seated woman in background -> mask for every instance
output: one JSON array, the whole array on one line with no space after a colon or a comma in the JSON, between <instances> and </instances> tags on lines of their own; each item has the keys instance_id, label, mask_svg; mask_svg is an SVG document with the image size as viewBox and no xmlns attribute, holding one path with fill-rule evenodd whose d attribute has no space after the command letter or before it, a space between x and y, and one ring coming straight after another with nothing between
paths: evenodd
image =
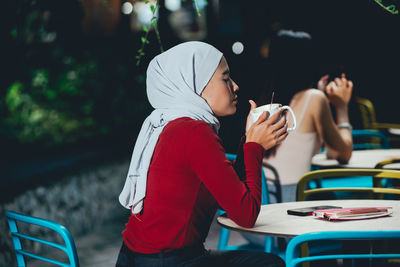
<instances>
[{"instance_id":1,"label":"seated woman in background","mask_svg":"<svg viewBox=\"0 0 400 267\"><path fill-rule=\"evenodd\" d=\"M313 49L311 45L311 37L308 33L281 30L277 35L276 39L271 41L270 54L272 77L271 88L275 93L275 98L279 103L291 105L297 119L297 129L290 133L288 137L283 143L276 147L276 151L264 160L271 165L278 171L282 187L282 202L296 201L296 185L299 179L306 173L310 171L312 157L321 150L323 143L329 156L342 162L348 162L351 156L353 144L348 112L348 105L352 96L353 83L343 74L329 82L327 74L318 81L318 89L313 89L312 85L315 77L314 71L316 64L313 59ZM336 122L331 111L330 103L334 106Z\"/></svg>"},{"instance_id":2,"label":"seated woman in background","mask_svg":"<svg viewBox=\"0 0 400 267\"><path fill-rule=\"evenodd\" d=\"M227 160L225 152L217 135L219 127L218 117L233 115L236 111L238 85L231 79L228 64L220 51L208 44L201 42L187 42L176 46L155 57L150 63L147 70L147 93L149 101L155 109L144 122L135 144L126 182L119 198L122 205L131 210L131 215L123 233L123 243L117 261L118 266L284 266L283 260L275 255L262 252L236 251L216 252L206 251L203 245L216 212L219 206L226 211L228 217L243 227L253 227L259 213L261 202L261 169L264 152L286 138L287 131L285 115L279 120L282 110L271 116L264 112L254 124L248 120L246 127L246 135L242 138L234 165Z\"/></svg>"}]
</instances>

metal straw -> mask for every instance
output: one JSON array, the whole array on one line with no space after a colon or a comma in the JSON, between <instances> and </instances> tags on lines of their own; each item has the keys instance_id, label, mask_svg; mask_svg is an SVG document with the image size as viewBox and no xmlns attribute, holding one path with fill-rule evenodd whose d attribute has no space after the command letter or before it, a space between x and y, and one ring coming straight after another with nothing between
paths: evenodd
<instances>
[{"instance_id":1,"label":"metal straw","mask_svg":"<svg viewBox=\"0 0 400 267\"><path fill-rule=\"evenodd\" d=\"M272 106L274 95L274 91L272 93L271 100L271 104Z\"/></svg>"}]
</instances>

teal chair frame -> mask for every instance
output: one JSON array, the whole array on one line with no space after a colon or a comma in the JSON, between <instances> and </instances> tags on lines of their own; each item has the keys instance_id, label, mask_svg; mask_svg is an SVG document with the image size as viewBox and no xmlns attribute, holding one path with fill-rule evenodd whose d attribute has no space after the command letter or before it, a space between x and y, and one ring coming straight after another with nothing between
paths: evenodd
<instances>
[{"instance_id":1,"label":"teal chair frame","mask_svg":"<svg viewBox=\"0 0 400 267\"><path fill-rule=\"evenodd\" d=\"M255 250L259 250L260 248L252 246L251 244L247 245L235 246L230 246L228 245L230 230L226 228L221 227L220 235L218 245L218 250L236 250L240 249ZM262 182L262 197L261 204L264 205L270 203L268 191L268 186L266 182L266 178L263 170L261 170ZM265 237L264 250L266 252L271 252L273 245L273 238L268 236ZM236 158L236 154L226 153L227 159L233 162ZM218 214L221 215L225 213L223 210L218 210Z\"/></svg>"},{"instance_id":2,"label":"teal chair frame","mask_svg":"<svg viewBox=\"0 0 400 267\"><path fill-rule=\"evenodd\" d=\"M317 255L300 257L300 246L305 243L312 241L329 240L368 240L391 239L400 239L400 231L352 231L348 232L344 231L329 231L327 232L316 232L299 235L291 239L287 247L285 260L286 260L286 267L294 267L304 262L307 262L320 260L343 259L380 259L384 258L389 259L400 259L400 253L388 254L340 254L340 252L327 255Z\"/></svg>"},{"instance_id":3,"label":"teal chair frame","mask_svg":"<svg viewBox=\"0 0 400 267\"><path fill-rule=\"evenodd\" d=\"M79 267L79 261L74 241L71 234L64 226L52 221L21 214L11 211L5 211L5 213L8 223L10 229L18 266L24 267L26 265L24 257L28 257L65 267ZM69 264L55 260L26 251L22 248L21 239L25 239L43 244L60 249L68 256ZM35 225L50 229L60 234L65 243L65 245L45 240L25 234L19 232L17 222L21 222Z\"/></svg>"},{"instance_id":4,"label":"teal chair frame","mask_svg":"<svg viewBox=\"0 0 400 267\"><path fill-rule=\"evenodd\" d=\"M391 148L389 139L386 135L381 132L377 130L361 129L354 129L356 130L352 130L353 146L353 150L377 149L389 149ZM358 138L370 138L370 142L356 142ZM321 153L325 151L325 147L322 147L320 153L321 151ZM378 143L374 142L374 139L380 142Z\"/></svg>"},{"instance_id":5,"label":"teal chair frame","mask_svg":"<svg viewBox=\"0 0 400 267\"><path fill-rule=\"evenodd\" d=\"M390 148L390 144L389 140L387 136L381 132L376 130L360 129L356 129L358 130L352 130L353 143L353 149L355 150L370 149L388 149ZM377 144L371 141L372 142L366 143L357 143L353 142L358 138L367 138L376 139L380 141L379 144Z\"/></svg>"}]
</instances>

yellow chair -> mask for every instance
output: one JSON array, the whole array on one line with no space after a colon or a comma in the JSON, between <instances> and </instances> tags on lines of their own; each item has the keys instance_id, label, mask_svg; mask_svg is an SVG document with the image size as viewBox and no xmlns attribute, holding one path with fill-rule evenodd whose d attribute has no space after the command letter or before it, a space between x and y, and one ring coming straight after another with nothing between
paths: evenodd
<instances>
[{"instance_id":1,"label":"yellow chair","mask_svg":"<svg viewBox=\"0 0 400 267\"><path fill-rule=\"evenodd\" d=\"M392 158L390 159L384 160L379 162L375 165L375 169L383 169L384 167L384 166L397 163L400 163L400 158ZM389 167L388 169L390 169Z\"/></svg>"},{"instance_id":2,"label":"yellow chair","mask_svg":"<svg viewBox=\"0 0 400 267\"><path fill-rule=\"evenodd\" d=\"M400 134L395 132L400 132L400 124L394 123L381 123L377 122L376 117L375 109L373 103L368 99L360 97L356 97L355 100L359 107L361 113L362 121L364 129L373 129L381 131L385 133L390 139L392 148L394 143L398 144L400 141Z\"/></svg>"},{"instance_id":3,"label":"yellow chair","mask_svg":"<svg viewBox=\"0 0 400 267\"><path fill-rule=\"evenodd\" d=\"M385 166L385 169L391 169L389 165L389 168L388 165L399 163L400 163L400 158L392 158L390 159L384 160L377 163L375 167L375 169L383 169ZM378 179L374 180L374 186L379 187L388 187L386 186L387 180L385 179ZM400 180L392 180L394 181L390 181L390 187L400 189ZM400 199L400 196L397 196L393 199Z\"/></svg>"},{"instance_id":4,"label":"yellow chair","mask_svg":"<svg viewBox=\"0 0 400 267\"><path fill-rule=\"evenodd\" d=\"M312 171L302 176L297 185L296 196L297 201L301 201L315 199L328 199L349 198L382 198L383 196L389 194L400 195L400 189L394 188L387 188L375 186L374 182L372 187L353 187L348 183L344 183L347 187L329 187L321 188L313 187L312 183L322 179L343 179L344 181L350 177L369 177L373 180L385 178L395 181L400 181L400 171L396 170L382 169L327 169L323 170ZM395 183L386 183L390 185Z\"/></svg>"}]
</instances>

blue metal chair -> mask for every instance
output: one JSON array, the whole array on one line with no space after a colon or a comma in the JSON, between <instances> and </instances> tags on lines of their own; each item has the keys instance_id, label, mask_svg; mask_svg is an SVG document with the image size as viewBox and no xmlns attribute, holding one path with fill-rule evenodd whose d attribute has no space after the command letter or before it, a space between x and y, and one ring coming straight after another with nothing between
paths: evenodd
<instances>
[{"instance_id":1,"label":"blue metal chair","mask_svg":"<svg viewBox=\"0 0 400 267\"><path fill-rule=\"evenodd\" d=\"M26 266L25 257L29 257L64 267L70 266L71 267L79 267L79 262L74 241L69 231L64 226L52 221L25 215L10 211L5 211L5 213L8 223L10 229L18 266ZM25 239L47 245L58 249L64 252L68 257L69 263L62 262L42 256L36 254L32 252L24 250L21 243L21 239ZM26 234L19 232L17 222L21 222L35 225L55 231L60 235L65 243L65 245L45 240Z\"/></svg>"},{"instance_id":2,"label":"blue metal chair","mask_svg":"<svg viewBox=\"0 0 400 267\"><path fill-rule=\"evenodd\" d=\"M331 254L317 255L310 256L306 255L300 258L300 246L308 242L326 240L330 241L335 240L369 240L396 239L400 240L400 231L355 231L351 232L341 231L330 231L328 232L319 232L309 233L297 236L291 239L287 247L285 260L286 260L286 267L294 267L305 262L338 259L400 259L400 253L395 253L377 254L372 252L368 254L356 253L348 253L344 254L342 251L336 252L336 251Z\"/></svg>"},{"instance_id":3,"label":"blue metal chair","mask_svg":"<svg viewBox=\"0 0 400 267\"><path fill-rule=\"evenodd\" d=\"M311 171L301 177L297 184L296 201L302 201L320 199L364 199L385 198L393 199L393 197L400 194L400 189L388 188L374 187L372 182L378 179L400 180L400 171L391 170L363 169L328 169L324 170ZM320 243L310 246L310 254L315 255L315 253L337 250L342 248L342 242L332 241L327 244L325 240L324 243ZM353 177L360 177L371 180L371 186L361 187L354 185L349 182L348 181ZM328 186L320 188L313 187L309 187L309 184L317 180L322 180L321 184L328 184L323 182L331 179L335 181L335 186Z\"/></svg>"},{"instance_id":4,"label":"blue metal chair","mask_svg":"<svg viewBox=\"0 0 400 267\"><path fill-rule=\"evenodd\" d=\"M252 250L261 250L260 246L255 246L251 243L249 244L237 246L230 246L228 245L230 230L226 228L221 227L220 235L218 245L218 250L237 250L241 249ZM270 202L268 191L268 186L266 182L266 178L264 173L262 169L261 173L262 177L262 198L261 203L262 205L269 204ZM264 251L271 252L273 248L273 237L265 236ZM226 153L227 159L233 162L236 158L235 154ZM223 210L218 210L218 214L221 215L225 213Z\"/></svg>"},{"instance_id":5,"label":"blue metal chair","mask_svg":"<svg viewBox=\"0 0 400 267\"><path fill-rule=\"evenodd\" d=\"M377 130L359 129L355 130L352 130L353 144L353 149L355 150L370 149L389 149L390 147L390 143L388 137L381 132ZM357 142L358 140L362 140L364 142ZM366 143L365 140L369 140Z\"/></svg>"},{"instance_id":6,"label":"blue metal chair","mask_svg":"<svg viewBox=\"0 0 400 267\"><path fill-rule=\"evenodd\" d=\"M361 129L354 129L356 130L352 130L353 146L353 150L376 149L390 149L390 144L389 140L387 136L381 132L377 130ZM321 150L321 153L325 151L325 150L324 146Z\"/></svg>"}]
</instances>

